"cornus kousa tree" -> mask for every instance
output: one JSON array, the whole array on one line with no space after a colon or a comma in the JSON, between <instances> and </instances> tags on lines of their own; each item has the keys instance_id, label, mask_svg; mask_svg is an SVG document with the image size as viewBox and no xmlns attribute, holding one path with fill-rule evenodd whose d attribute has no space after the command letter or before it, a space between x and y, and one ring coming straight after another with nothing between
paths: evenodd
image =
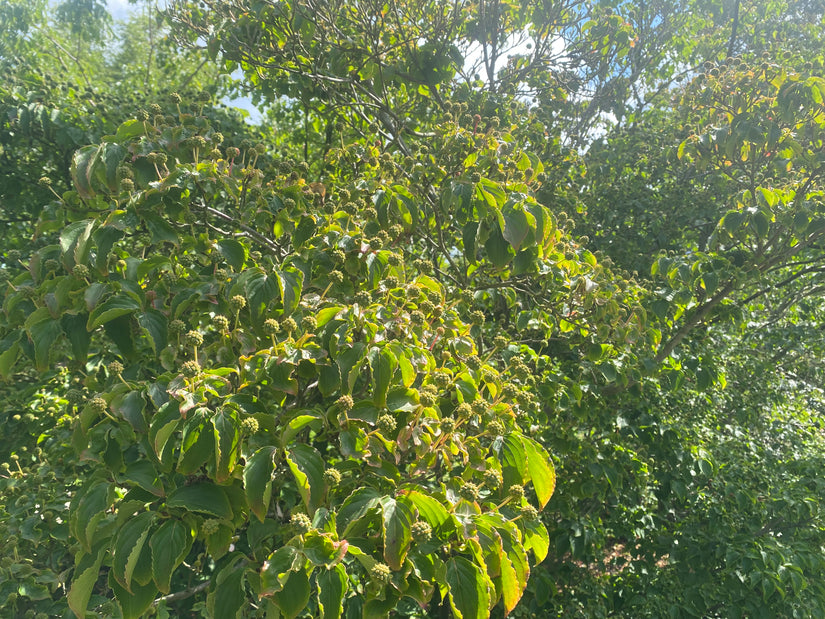
<instances>
[{"instance_id":1,"label":"cornus kousa tree","mask_svg":"<svg viewBox=\"0 0 825 619\"><path fill-rule=\"evenodd\" d=\"M59 230L55 242L25 257L6 285L3 374L29 362L43 372L59 363L68 369L72 389L62 399L87 476L71 497L69 528L76 559L67 599L76 616L100 609L89 601L111 590L124 617L139 617L154 605L165 608L198 593L198 608L212 617L273 613L285 616L383 616L393 609L412 614L440 606L462 617L485 617L496 607L510 612L525 589L532 566L546 558L549 541L538 515L553 493L556 478L548 452L528 435L541 410L529 388L536 380L519 347L487 328L479 294L459 289L449 274L450 262L467 253L481 269L505 270L509 262L501 255L530 252L522 269L538 269L547 255L570 246L570 268L594 270L595 261L577 263L575 251L523 182L479 180L465 150L478 143L489 166L530 160L526 154L498 146L508 138L492 128L483 133L452 124L438 137L439 151L418 155L423 174L441 174L444 161L454 166L457 187L467 186L463 217L489 236L472 254L440 224L445 205L427 203L400 154L369 152L354 160L347 145L333 154L342 162L320 182L308 175L306 165L271 157L264 145L229 146L190 102L173 97L181 112L171 125L140 111L99 144L79 149L72 163L73 189L56 197L40 220L41 231ZM508 210L521 213L517 229L501 213Z\"/></svg>"}]
</instances>

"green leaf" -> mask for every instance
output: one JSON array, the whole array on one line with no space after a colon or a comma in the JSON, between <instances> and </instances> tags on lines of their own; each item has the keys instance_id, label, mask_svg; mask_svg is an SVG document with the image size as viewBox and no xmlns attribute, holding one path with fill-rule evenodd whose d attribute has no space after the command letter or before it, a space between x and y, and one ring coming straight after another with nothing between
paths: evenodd
<instances>
[{"instance_id":1,"label":"green leaf","mask_svg":"<svg viewBox=\"0 0 825 619\"><path fill-rule=\"evenodd\" d=\"M180 446L180 454L178 459L177 470L180 474L188 475L193 473L214 456L215 451L214 440L214 432L210 421L211 413L208 409L198 408L186 420L184 424Z\"/></svg>"},{"instance_id":2,"label":"green leaf","mask_svg":"<svg viewBox=\"0 0 825 619\"><path fill-rule=\"evenodd\" d=\"M151 235L151 242L154 244L160 244L164 242L170 243L176 246L180 246L180 238L176 230L169 224L167 220L160 216L149 213L144 213L143 218Z\"/></svg>"},{"instance_id":3,"label":"green leaf","mask_svg":"<svg viewBox=\"0 0 825 619\"><path fill-rule=\"evenodd\" d=\"M110 298L106 301L95 308L89 316L87 323L87 330L92 331L96 328L118 317L132 313L140 309L140 304L131 296L124 294L119 294Z\"/></svg>"},{"instance_id":4,"label":"green leaf","mask_svg":"<svg viewBox=\"0 0 825 619\"><path fill-rule=\"evenodd\" d=\"M299 492L310 515L314 514L315 510L322 504L325 488L323 473L325 469L324 461L316 449L308 445L298 444L290 447L287 452L287 461L298 486Z\"/></svg>"},{"instance_id":5,"label":"green leaf","mask_svg":"<svg viewBox=\"0 0 825 619\"><path fill-rule=\"evenodd\" d=\"M204 513L219 518L230 520L234 515L227 495L223 488L211 483L203 482L178 488L169 495L166 502L167 507L178 508L193 512Z\"/></svg>"},{"instance_id":6,"label":"green leaf","mask_svg":"<svg viewBox=\"0 0 825 619\"><path fill-rule=\"evenodd\" d=\"M49 366L50 352L52 347L62 332L62 328L59 321L51 318L46 308L40 308L31 317L46 318L32 324L27 321L27 330L34 346L36 368L40 371L45 371Z\"/></svg>"},{"instance_id":7,"label":"green leaf","mask_svg":"<svg viewBox=\"0 0 825 619\"><path fill-rule=\"evenodd\" d=\"M373 348L370 354L370 360L373 376L373 398L376 406L383 407L386 405L388 389L397 366L397 361L395 357L388 348L379 349Z\"/></svg>"},{"instance_id":8,"label":"green leaf","mask_svg":"<svg viewBox=\"0 0 825 619\"><path fill-rule=\"evenodd\" d=\"M547 556L549 549L549 536L545 526L539 519L521 522L523 528L524 542L524 546L526 550L532 550L534 554L536 564L540 564Z\"/></svg>"},{"instance_id":9,"label":"green leaf","mask_svg":"<svg viewBox=\"0 0 825 619\"><path fill-rule=\"evenodd\" d=\"M302 551L309 561L317 566L322 566L329 568L339 563L345 555L348 548L348 543L344 541L339 542L334 540L332 536L328 533L321 533L314 530L306 533L304 538ZM319 510L316 515L323 511Z\"/></svg>"},{"instance_id":10,"label":"green leaf","mask_svg":"<svg viewBox=\"0 0 825 619\"><path fill-rule=\"evenodd\" d=\"M292 571L302 568L305 562L304 558L294 546L284 546L271 553L263 565L260 572L261 584L261 596L271 596L282 589Z\"/></svg>"},{"instance_id":11,"label":"green leaf","mask_svg":"<svg viewBox=\"0 0 825 619\"><path fill-rule=\"evenodd\" d=\"M240 271L245 263L247 255L245 247L239 242L233 239L223 239L217 242L217 248L228 264L236 271Z\"/></svg>"},{"instance_id":12,"label":"green leaf","mask_svg":"<svg viewBox=\"0 0 825 619\"><path fill-rule=\"evenodd\" d=\"M544 507L554 493L556 481L555 469L548 453L542 446L535 441L525 436L520 436L527 462L527 469L539 502L540 508Z\"/></svg>"},{"instance_id":13,"label":"green leaf","mask_svg":"<svg viewBox=\"0 0 825 619\"><path fill-rule=\"evenodd\" d=\"M339 367L342 381L342 385L344 393L350 393L359 374L364 360L364 355L365 345L359 341L341 352L337 357L336 362Z\"/></svg>"},{"instance_id":14,"label":"green leaf","mask_svg":"<svg viewBox=\"0 0 825 619\"><path fill-rule=\"evenodd\" d=\"M70 530L75 538L80 542L86 552L91 552L96 536L98 525L105 516L115 497L114 486L107 481L95 481L85 488L82 493L71 507Z\"/></svg>"},{"instance_id":15,"label":"green leaf","mask_svg":"<svg viewBox=\"0 0 825 619\"><path fill-rule=\"evenodd\" d=\"M514 484L521 485L525 483L527 475L527 456L525 452L524 444L517 435L511 434L503 439L497 446L498 456L502 466L503 480L505 489Z\"/></svg>"},{"instance_id":16,"label":"green leaf","mask_svg":"<svg viewBox=\"0 0 825 619\"><path fill-rule=\"evenodd\" d=\"M11 376L11 372L18 357L20 349L20 344L16 341L8 347L4 352L0 353L0 376L6 381Z\"/></svg>"},{"instance_id":17,"label":"green leaf","mask_svg":"<svg viewBox=\"0 0 825 619\"><path fill-rule=\"evenodd\" d=\"M453 557L446 562L446 579L449 590L449 600L453 612L458 619L487 619L489 615L490 595L487 578L483 571L475 564L463 557Z\"/></svg>"},{"instance_id":18,"label":"green leaf","mask_svg":"<svg viewBox=\"0 0 825 619\"><path fill-rule=\"evenodd\" d=\"M216 576L214 589L209 592L206 605L209 616L218 619L232 619L239 617L247 599L243 583L244 574L243 565L244 557L240 555L221 569Z\"/></svg>"},{"instance_id":19,"label":"green leaf","mask_svg":"<svg viewBox=\"0 0 825 619\"><path fill-rule=\"evenodd\" d=\"M101 147L97 145L85 146L76 151L72 159L70 170L71 175L76 189L81 196L86 199L91 198L94 194L92 187L92 181L95 163L100 154Z\"/></svg>"},{"instance_id":20,"label":"green leaf","mask_svg":"<svg viewBox=\"0 0 825 619\"><path fill-rule=\"evenodd\" d=\"M308 577L306 571L302 569L290 573L286 582L281 590L273 594L272 599L281 611L285 619L293 619L299 615L307 605L309 601L311 591Z\"/></svg>"},{"instance_id":21,"label":"green leaf","mask_svg":"<svg viewBox=\"0 0 825 619\"><path fill-rule=\"evenodd\" d=\"M127 153L126 149L118 143L110 142L105 142L99 146L100 151L97 158L93 163L93 167L95 178L101 187L104 187L114 194L119 191L119 185L117 175L117 170Z\"/></svg>"},{"instance_id":22,"label":"green leaf","mask_svg":"<svg viewBox=\"0 0 825 619\"><path fill-rule=\"evenodd\" d=\"M152 582L142 585L133 582L131 591L126 589L114 578L114 571L110 571L108 583L114 593L119 606L120 606L123 619L140 619L146 610L150 607L158 592L157 586Z\"/></svg>"},{"instance_id":23,"label":"green leaf","mask_svg":"<svg viewBox=\"0 0 825 619\"><path fill-rule=\"evenodd\" d=\"M476 250L477 252L476 244L479 228L479 223L475 221L469 221L463 226L462 233L463 249L466 260L472 265L476 264Z\"/></svg>"},{"instance_id":24,"label":"green leaf","mask_svg":"<svg viewBox=\"0 0 825 619\"><path fill-rule=\"evenodd\" d=\"M152 309L150 309L145 312L138 314L137 319L140 326L149 336L149 340L152 346L153 351L157 354L164 350L167 345L167 326L168 322L166 317L162 312Z\"/></svg>"},{"instance_id":25,"label":"green leaf","mask_svg":"<svg viewBox=\"0 0 825 619\"><path fill-rule=\"evenodd\" d=\"M323 419L321 415L317 413L311 414L301 414L291 419L285 426L280 442L282 447L286 447L300 431L311 424L314 424L316 428L321 425Z\"/></svg>"},{"instance_id":26,"label":"green leaf","mask_svg":"<svg viewBox=\"0 0 825 619\"><path fill-rule=\"evenodd\" d=\"M411 412L416 410L419 405L417 391L407 388L393 388L387 393L386 404L387 409L393 412Z\"/></svg>"},{"instance_id":27,"label":"green leaf","mask_svg":"<svg viewBox=\"0 0 825 619\"><path fill-rule=\"evenodd\" d=\"M88 314L74 314L64 313L60 319L61 328L71 344L73 356L78 363L86 363L91 338L89 333L85 328L88 318Z\"/></svg>"},{"instance_id":28,"label":"green leaf","mask_svg":"<svg viewBox=\"0 0 825 619\"><path fill-rule=\"evenodd\" d=\"M296 269L286 269L284 270L277 270L274 272L278 282L281 296L282 305L285 313L290 314L296 309L301 296L304 278L303 273Z\"/></svg>"},{"instance_id":29,"label":"green leaf","mask_svg":"<svg viewBox=\"0 0 825 619\"><path fill-rule=\"evenodd\" d=\"M172 574L177 567L182 563L191 548L194 538L189 527L179 520L169 519L164 522L153 534L149 542L152 558L152 572L154 581L159 591L165 594L169 593Z\"/></svg>"},{"instance_id":30,"label":"green leaf","mask_svg":"<svg viewBox=\"0 0 825 619\"><path fill-rule=\"evenodd\" d=\"M338 511L337 518L337 525L339 538L346 538L354 526L366 515L374 508L378 506L381 496L379 492L373 488L369 487L364 487L356 490L349 496L345 500Z\"/></svg>"},{"instance_id":31,"label":"green leaf","mask_svg":"<svg viewBox=\"0 0 825 619\"><path fill-rule=\"evenodd\" d=\"M78 619L84 619L89 601L95 585L99 577L101 563L108 549L105 543L100 543L98 549L94 552L86 552L77 554L70 590L67 595L67 602L69 607Z\"/></svg>"},{"instance_id":32,"label":"green leaf","mask_svg":"<svg viewBox=\"0 0 825 619\"><path fill-rule=\"evenodd\" d=\"M114 140L115 142L122 143L131 140L131 139L145 134L145 128L144 121L135 119L131 119L124 122L118 127Z\"/></svg>"},{"instance_id":33,"label":"green leaf","mask_svg":"<svg viewBox=\"0 0 825 619\"><path fill-rule=\"evenodd\" d=\"M271 500L272 490L272 482L275 469L273 464L274 458L277 453L277 448L270 446L264 446L248 458L243 473L244 487L248 503L252 511L260 521L264 521Z\"/></svg>"},{"instance_id":34,"label":"green leaf","mask_svg":"<svg viewBox=\"0 0 825 619\"><path fill-rule=\"evenodd\" d=\"M110 408L119 416L127 421L136 432L145 433L149 430L144 413L147 403L141 391L127 391L129 392L119 393L110 401Z\"/></svg>"},{"instance_id":35,"label":"green leaf","mask_svg":"<svg viewBox=\"0 0 825 619\"><path fill-rule=\"evenodd\" d=\"M153 512L145 511L127 520L118 533L114 546L112 564L112 572L118 583L131 593L132 589L132 580L135 569L156 517Z\"/></svg>"},{"instance_id":36,"label":"green leaf","mask_svg":"<svg viewBox=\"0 0 825 619\"><path fill-rule=\"evenodd\" d=\"M342 564L338 564L334 568L326 570L321 570L316 576L316 582L318 590L318 606L320 611L321 619L340 619L343 612L343 603L348 584L346 569Z\"/></svg>"},{"instance_id":37,"label":"green leaf","mask_svg":"<svg viewBox=\"0 0 825 619\"><path fill-rule=\"evenodd\" d=\"M382 506L383 516L382 524L384 548L384 559L393 571L399 571L402 567L411 543L411 527L415 519L413 511L403 498L399 500L389 497L382 497L380 501Z\"/></svg>"},{"instance_id":38,"label":"green leaf","mask_svg":"<svg viewBox=\"0 0 825 619\"><path fill-rule=\"evenodd\" d=\"M214 429L216 470L215 478L218 483L223 483L229 479L238 460L241 437L240 430L240 422L235 411L224 406L212 417L212 424Z\"/></svg>"},{"instance_id":39,"label":"green leaf","mask_svg":"<svg viewBox=\"0 0 825 619\"><path fill-rule=\"evenodd\" d=\"M517 253L519 251L528 235L535 227L535 221L532 216L525 212L520 205L508 207L503 213L505 225L502 235Z\"/></svg>"},{"instance_id":40,"label":"green leaf","mask_svg":"<svg viewBox=\"0 0 825 619\"><path fill-rule=\"evenodd\" d=\"M405 489L401 491L404 495L415 507L418 511L420 516L432 527L433 531L441 530L444 534L449 534L455 527L455 521L454 517L447 508L435 498L425 494L416 490L407 490Z\"/></svg>"},{"instance_id":41,"label":"green leaf","mask_svg":"<svg viewBox=\"0 0 825 619\"><path fill-rule=\"evenodd\" d=\"M499 268L505 267L515 256L515 252L512 247L503 236L498 228L495 226L485 244L485 250L489 258L494 265Z\"/></svg>"}]
</instances>

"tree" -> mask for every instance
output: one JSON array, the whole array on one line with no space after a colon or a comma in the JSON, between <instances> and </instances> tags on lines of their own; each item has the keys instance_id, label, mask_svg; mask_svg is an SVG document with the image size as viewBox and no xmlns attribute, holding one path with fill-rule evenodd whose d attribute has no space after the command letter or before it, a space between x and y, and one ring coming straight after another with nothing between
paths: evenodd
<instances>
[{"instance_id":1,"label":"tree","mask_svg":"<svg viewBox=\"0 0 825 619\"><path fill-rule=\"evenodd\" d=\"M36 440L78 469L67 521L75 559L67 601L72 611L140 616L152 608L174 614L328 616L543 614L597 616L811 615L821 611L820 559L808 550L821 539L816 476L821 439L807 410L818 405L816 346L808 343L819 322L823 84L814 66L776 52L761 32L785 38L784 2L753 2L755 13L696 1L672 6L594 3L446 4L414 0L374 4L296 2L255 5L222 1L172 7L175 40L202 50L228 70L241 68L278 127L260 139L240 139L246 130L225 127L204 97L172 94L161 113L132 110L73 154L70 181L38 215L39 244L8 261L0 374L32 379L33 390L10 389L24 401L40 398L67 420ZM35 457L21 450L7 482L19 495L31 487ZM20 501L31 527L55 521ZM29 584L5 604L30 609ZM816 49L814 29L788 47ZM133 82L145 75L140 66L116 73ZM765 367L766 380L752 386L747 373ZM806 388L793 395L783 384L789 375ZM624 235L625 222L634 222L636 247ZM531 43L507 58L520 36ZM688 52L708 65L687 67ZM565 489L554 495L556 468Z\"/></svg>"}]
</instances>

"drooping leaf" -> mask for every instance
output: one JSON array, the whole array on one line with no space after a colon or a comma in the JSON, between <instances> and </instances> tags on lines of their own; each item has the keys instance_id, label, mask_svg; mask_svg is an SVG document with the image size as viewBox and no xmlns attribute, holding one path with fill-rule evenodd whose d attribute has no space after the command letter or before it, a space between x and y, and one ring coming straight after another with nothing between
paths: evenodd
<instances>
[{"instance_id":1,"label":"drooping leaf","mask_svg":"<svg viewBox=\"0 0 825 619\"><path fill-rule=\"evenodd\" d=\"M140 309L140 305L134 298L129 295L123 294L118 294L99 305L91 312L87 321L87 330L91 331L100 326L118 317L133 313Z\"/></svg>"},{"instance_id":2,"label":"drooping leaf","mask_svg":"<svg viewBox=\"0 0 825 619\"><path fill-rule=\"evenodd\" d=\"M308 445L302 444L290 446L286 454L289 467L297 483L299 492L310 515L314 514L315 510L322 504L325 489L324 474L325 466L322 458L316 449Z\"/></svg>"},{"instance_id":3,"label":"drooping leaf","mask_svg":"<svg viewBox=\"0 0 825 619\"><path fill-rule=\"evenodd\" d=\"M114 544L112 566L112 573L119 584L128 591L132 593L132 578L141 555L155 521L156 515L149 511L144 511L128 520L119 531Z\"/></svg>"},{"instance_id":4,"label":"drooping leaf","mask_svg":"<svg viewBox=\"0 0 825 619\"><path fill-rule=\"evenodd\" d=\"M318 605L321 615L321 619L340 619L343 612L343 602L348 586L346 569L341 563L330 569L319 571L316 577L316 581L318 589Z\"/></svg>"},{"instance_id":5,"label":"drooping leaf","mask_svg":"<svg viewBox=\"0 0 825 619\"><path fill-rule=\"evenodd\" d=\"M100 543L95 552L84 552L77 555L70 589L67 595L68 606L78 619L85 619L88 604L95 585L99 577L100 567L108 549L105 543Z\"/></svg>"},{"instance_id":6,"label":"drooping leaf","mask_svg":"<svg viewBox=\"0 0 825 619\"><path fill-rule=\"evenodd\" d=\"M275 593L282 590L289 576L294 570L301 569L306 561L301 553L293 546L283 546L272 553L263 564L260 574L261 582L261 596L271 596Z\"/></svg>"},{"instance_id":7,"label":"drooping leaf","mask_svg":"<svg viewBox=\"0 0 825 619\"><path fill-rule=\"evenodd\" d=\"M387 392L394 373L397 366L397 360L388 348L382 348L371 351L370 359L373 375L373 396L376 406L381 407L385 406L387 398Z\"/></svg>"},{"instance_id":8,"label":"drooping leaf","mask_svg":"<svg viewBox=\"0 0 825 619\"><path fill-rule=\"evenodd\" d=\"M225 490L219 486L207 482L203 482L181 487L170 493L166 501L167 508L180 508L187 511L207 514L217 518L232 519L233 512Z\"/></svg>"},{"instance_id":9,"label":"drooping leaf","mask_svg":"<svg viewBox=\"0 0 825 619\"><path fill-rule=\"evenodd\" d=\"M391 497L382 497L380 501L382 506L383 516L382 525L384 548L384 560L392 570L397 571L401 569L412 540L411 533L411 528L414 521L414 514L410 506L403 497L397 500Z\"/></svg>"},{"instance_id":10,"label":"drooping leaf","mask_svg":"<svg viewBox=\"0 0 825 619\"><path fill-rule=\"evenodd\" d=\"M491 600L487 577L479 567L464 557L458 556L449 559L446 563L446 580L449 590L449 596L450 604L454 614L461 619L486 619L489 614L489 606Z\"/></svg>"},{"instance_id":11,"label":"drooping leaf","mask_svg":"<svg viewBox=\"0 0 825 619\"><path fill-rule=\"evenodd\" d=\"M267 512L271 498L274 469L273 461L278 449L271 446L266 446L261 448L248 458L243 473L244 487L248 503L252 511L262 523Z\"/></svg>"},{"instance_id":12,"label":"drooping leaf","mask_svg":"<svg viewBox=\"0 0 825 619\"><path fill-rule=\"evenodd\" d=\"M541 508L543 508L552 496L555 489L556 478L554 466L547 451L535 441L522 435L521 439L526 459L527 469Z\"/></svg>"},{"instance_id":13,"label":"drooping leaf","mask_svg":"<svg viewBox=\"0 0 825 619\"><path fill-rule=\"evenodd\" d=\"M299 615L306 607L309 601L311 590L307 573L303 568L290 573L282 589L274 593L272 597L273 600L280 610L285 619L293 619Z\"/></svg>"},{"instance_id":14,"label":"drooping leaf","mask_svg":"<svg viewBox=\"0 0 825 619\"><path fill-rule=\"evenodd\" d=\"M152 571L154 582L161 593L168 594L170 590L170 585L173 572L185 559L194 540L190 529L183 522L173 519L169 519L162 524L152 535L149 541L152 557Z\"/></svg>"},{"instance_id":15,"label":"drooping leaf","mask_svg":"<svg viewBox=\"0 0 825 619\"><path fill-rule=\"evenodd\" d=\"M212 421L214 432L216 471L215 478L220 483L227 481L232 473L238 460L241 436L240 431L240 422L235 411L224 406L213 416Z\"/></svg>"},{"instance_id":16,"label":"drooping leaf","mask_svg":"<svg viewBox=\"0 0 825 619\"><path fill-rule=\"evenodd\" d=\"M239 553L237 557L222 568L215 579L215 587L208 593L206 606L210 617L232 619L239 617L247 599L243 584L244 574L244 557Z\"/></svg>"}]
</instances>

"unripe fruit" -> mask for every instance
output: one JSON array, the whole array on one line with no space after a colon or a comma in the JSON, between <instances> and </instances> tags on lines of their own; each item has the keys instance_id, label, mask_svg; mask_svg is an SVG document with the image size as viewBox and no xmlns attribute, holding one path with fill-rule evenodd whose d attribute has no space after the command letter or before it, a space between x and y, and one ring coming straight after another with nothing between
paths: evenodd
<instances>
[{"instance_id":1,"label":"unripe fruit","mask_svg":"<svg viewBox=\"0 0 825 619\"><path fill-rule=\"evenodd\" d=\"M312 529L312 523L310 519L306 514L302 513L294 513L291 517L290 522L293 527L297 530L300 535L306 533Z\"/></svg>"}]
</instances>

